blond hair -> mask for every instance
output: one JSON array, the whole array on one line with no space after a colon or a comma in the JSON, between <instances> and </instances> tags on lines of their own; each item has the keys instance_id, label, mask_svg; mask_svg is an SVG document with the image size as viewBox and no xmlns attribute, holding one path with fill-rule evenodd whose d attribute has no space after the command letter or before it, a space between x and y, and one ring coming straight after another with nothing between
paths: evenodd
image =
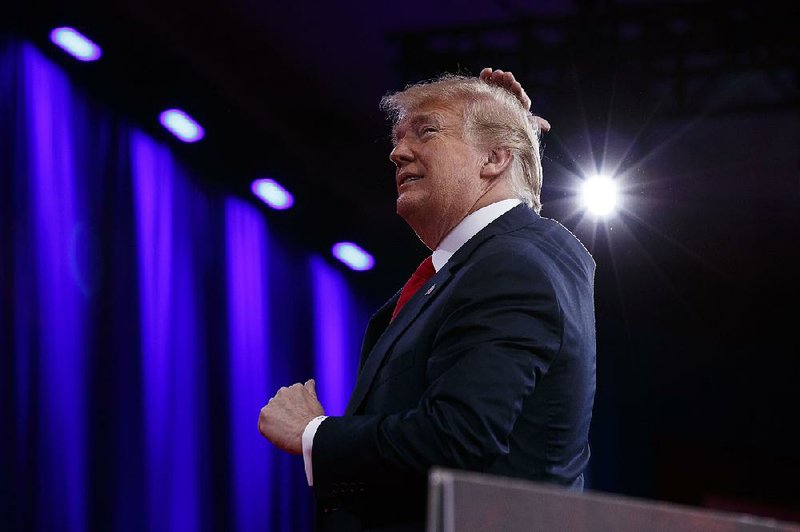
<instances>
[{"instance_id":1,"label":"blond hair","mask_svg":"<svg viewBox=\"0 0 800 532\"><path fill-rule=\"evenodd\" d=\"M441 101L447 104L462 102L465 133L466 138L479 146L508 149L513 154L510 175L513 188L518 197L537 213L542 209L540 197L542 182L542 172L540 150L540 129L530 113L510 91L477 78L446 73L438 78L406 86L403 90L383 96L380 108L387 113L395 126L411 111L433 101Z\"/></svg>"}]
</instances>

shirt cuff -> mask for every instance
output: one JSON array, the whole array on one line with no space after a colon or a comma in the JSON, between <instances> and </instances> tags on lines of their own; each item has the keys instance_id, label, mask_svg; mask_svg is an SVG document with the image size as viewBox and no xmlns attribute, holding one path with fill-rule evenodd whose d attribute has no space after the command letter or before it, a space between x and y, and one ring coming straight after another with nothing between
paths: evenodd
<instances>
[{"instance_id":1,"label":"shirt cuff","mask_svg":"<svg viewBox=\"0 0 800 532\"><path fill-rule=\"evenodd\" d=\"M312 450L314 437L319 426L327 416L322 415L312 419L307 425L302 435L302 448L304 464L308 485L313 486Z\"/></svg>"}]
</instances>

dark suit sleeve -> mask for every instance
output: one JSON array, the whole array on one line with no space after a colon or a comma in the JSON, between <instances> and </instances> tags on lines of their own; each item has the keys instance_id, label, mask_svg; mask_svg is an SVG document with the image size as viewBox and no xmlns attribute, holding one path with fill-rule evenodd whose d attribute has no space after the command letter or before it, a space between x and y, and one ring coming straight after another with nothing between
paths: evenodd
<instances>
[{"instance_id":1,"label":"dark suit sleeve","mask_svg":"<svg viewBox=\"0 0 800 532\"><path fill-rule=\"evenodd\" d=\"M426 349L430 349L425 370L428 387L415 408L386 415L362 415L328 418L320 426L314 441L312 458L315 489L319 495L327 495L331 487L352 486L356 491L378 485L390 484L409 475L424 475L432 465L465 469L480 470L509 450L509 437L525 400L561 349L562 316L550 276L534 254L520 251L488 256L464 266L457 277L445 303L428 316L436 331Z\"/></svg>"}]
</instances>

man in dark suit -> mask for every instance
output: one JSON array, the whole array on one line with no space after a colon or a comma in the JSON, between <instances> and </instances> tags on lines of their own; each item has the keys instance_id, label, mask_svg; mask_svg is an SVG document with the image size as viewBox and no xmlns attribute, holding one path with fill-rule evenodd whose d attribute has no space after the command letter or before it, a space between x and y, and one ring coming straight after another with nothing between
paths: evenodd
<instances>
[{"instance_id":1,"label":"man in dark suit","mask_svg":"<svg viewBox=\"0 0 800 532\"><path fill-rule=\"evenodd\" d=\"M420 266L414 278L373 316L365 333L357 382L344 416L326 417L315 395L314 380L281 389L260 412L259 431L277 446L291 453L304 454L308 479L318 497L318 528L327 530L424 529L426 473L433 465L548 482L581 490L589 456L588 435L595 389L594 261L578 240L559 223L540 216L541 165L539 151L539 129L550 126L529 113L530 100L510 73L485 69L478 79L448 75L385 97L382 103L394 122L391 158L397 169L397 210L432 252Z\"/></svg>"}]
</instances>

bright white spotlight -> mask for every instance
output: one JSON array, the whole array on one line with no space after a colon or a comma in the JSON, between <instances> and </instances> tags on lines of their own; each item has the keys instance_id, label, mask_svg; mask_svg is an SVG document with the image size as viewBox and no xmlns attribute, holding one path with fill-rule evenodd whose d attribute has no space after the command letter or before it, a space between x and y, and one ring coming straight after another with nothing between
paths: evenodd
<instances>
[{"instance_id":1,"label":"bright white spotlight","mask_svg":"<svg viewBox=\"0 0 800 532\"><path fill-rule=\"evenodd\" d=\"M290 208L294 203L294 198L286 189L274 180L269 178L262 178L254 181L251 186L251 190L268 205L273 208L279 210L284 210Z\"/></svg>"},{"instance_id":2,"label":"bright white spotlight","mask_svg":"<svg viewBox=\"0 0 800 532\"><path fill-rule=\"evenodd\" d=\"M585 180L582 187L582 198L585 206L591 213L600 216L607 216L614 212L617 202L617 187L615 181L607 176L599 175L595 175Z\"/></svg>"},{"instance_id":3,"label":"bright white spotlight","mask_svg":"<svg viewBox=\"0 0 800 532\"><path fill-rule=\"evenodd\" d=\"M371 269L375 263L374 257L359 246L351 242L341 242L333 245L332 252L335 257L352 269L358 271L363 271Z\"/></svg>"},{"instance_id":4,"label":"bright white spotlight","mask_svg":"<svg viewBox=\"0 0 800 532\"><path fill-rule=\"evenodd\" d=\"M51 41L77 59L83 61L94 61L100 58L102 54L100 47L76 30L69 27L60 27L52 30L50 34Z\"/></svg>"}]
</instances>

